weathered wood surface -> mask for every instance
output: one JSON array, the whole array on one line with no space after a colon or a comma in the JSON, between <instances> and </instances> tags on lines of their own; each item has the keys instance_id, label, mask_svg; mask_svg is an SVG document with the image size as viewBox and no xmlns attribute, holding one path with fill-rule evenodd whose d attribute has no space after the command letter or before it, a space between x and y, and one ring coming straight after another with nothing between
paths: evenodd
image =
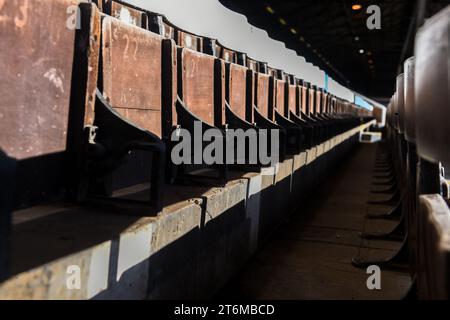
<instances>
[{"instance_id":1,"label":"weathered wood surface","mask_svg":"<svg viewBox=\"0 0 450 320\"><path fill-rule=\"evenodd\" d=\"M181 76L182 84L182 98L187 108L203 121L211 125L214 125L214 84L215 58L189 49L183 49L181 56L181 64L182 72Z\"/></svg>"},{"instance_id":2,"label":"weathered wood surface","mask_svg":"<svg viewBox=\"0 0 450 320\"><path fill-rule=\"evenodd\" d=\"M162 104L162 87L161 78L162 56L162 38L158 35L134 26L128 25L114 18L106 17L103 22L103 89L105 97L120 114L140 127L161 136L162 118L161 114Z\"/></svg>"},{"instance_id":3,"label":"weathered wood surface","mask_svg":"<svg viewBox=\"0 0 450 320\"><path fill-rule=\"evenodd\" d=\"M0 98L0 147L10 156L19 159L23 159L61 152L66 149L68 120L75 32L75 25L70 23L74 20L68 12L68 8L74 8L73 12L76 12L77 1L69 0L46 1L42 0L18 0L16 1L0 1Z\"/></svg>"}]
</instances>

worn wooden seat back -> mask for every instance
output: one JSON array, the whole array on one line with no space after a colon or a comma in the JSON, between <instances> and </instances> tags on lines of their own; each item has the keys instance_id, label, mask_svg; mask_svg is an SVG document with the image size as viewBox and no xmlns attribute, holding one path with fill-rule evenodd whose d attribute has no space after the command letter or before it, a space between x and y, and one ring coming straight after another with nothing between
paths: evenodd
<instances>
[{"instance_id":1,"label":"worn wooden seat back","mask_svg":"<svg viewBox=\"0 0 450 320\"><path fill-rule=\"evenodd\" d=\"M405 113L404 100L404 75L403 73L399 75L398 75L396 80L397 82L397 93L396 98L398 117L398 132L401 134L405 133L404 132L404 117Z\"/></svg>"},{"instance_id":2,"label":"worn wooden seat back","mask_svg":"<svg viewBox=\"0 0 450 320\"><path fill-rule=\"evenodd\" d=\"M301 98L301 94L298 86L294 84L290 84L288 88L288 102L287 107L284 114L287 116L289 115L289 111L291 111L294 115L299 116L299 102Z\"/></svg>"},{"instance_id":3,"label":"worn wooden seat back","mask_svg":"<svg viewBox=\"0 0 450 320\"><path fill-rule=\"evenodd\" d=\"M15 180L17 188L15 199L16 206L25 206L58 196L63 192L65 181L64 154L67 148L69 112L76 27L76 15L78 1L68 0L45 1L41 0L31 1L20 0L16 1L2 1L0 7L0 84L0 149L10 157L19 160L18 174Z\"/></svg>"},{"instance_id":4,"label":"worn wooden seat back","mask_svg":"<svg viewBox=\"0 0 450 320\"><path fill-rule=\"evenodd\" d=\"M443 162L444 166L450 167L450 94L449 88L450 82L449 78L450 70L450 7L448 7L428 20L425 24L418 32L416 37L415 54L415 84L416 138L418 151L419 155L429 161L435 162L439 161Z\"/></svg>"},{"instance_id":5,"label":"worn wooden seat back","mask_svg":"<svg viewBox=\"0 0 450 320\"><path fill-rule=\"evenodd\" d=\"M103 61L102 75L103 83L103 94L115 110L132 123L161 137L162 137L162 83L161 79L162 57L162 38L158 35L140 28L129 25L117 19L105 17L103 21L102 55Z\"/></svg>"},{"instance_id":6,"label":"worn wooden seat back","mask_svg":"<svg viewBox=\"0 0 450 320\"><path fill-rule=\"evenodd\" d=\"M415 143L415 114L414 91L414 57L410 57L404 64L405 77L404 82L404 97L405 119L405 136L406 140L412 143Z\"/></svg>"},{"instance_id":7,"label":"worn wooden seat back","mask_svg":"<svg viewBox=\"0 0 450 320\"><path fill-rule=\"evenodd\" d=\"M309 109L308 113L312 115L315 115L316 113L316 92L314 88L314 87L311 86L308 90L309 95L308 104L308 109Z\"/></svg>"},{"instance_id":8,"label":"worn wooden seat back","mask_svg":"<svg viewBox=\"0 0 450 320\"><path fill-rule=\"evenodd\" d=\"M203 52L203 49L202 38L198 36L192 34L178 29L177 33L177 37L176 41L179 46L193 50L200 52Z\"/></svg>"},{"instance_id":9,"label":"worn wooden seat back","mask_svg":"<svg viewBox=\"0 0 450 320\"><path fill-rule=\"evenodd\" d=\"M319 115L322 113L322 108L323 100L322 91L316 87L314 90L315 92L315 105L314 110L315 108L315 113Z\"/></svg>"},{"instance_id":10,"label":"worn wooden seat back","mask_svg":"<svg viewBox=\"0 0 450 320\"><path fill-rule=\"evenodd\" d=\"M121 1L111 0L103 0L102 8L103 12L128 24L140 27L147 29L147 14L143 11Z\"/></svg>"},{"instance_id":11,"label":"worn wooden seat back","mask_svg":"<svg viewBox=\"0 0 450 320\"><path fill-rule=\"evenodd\" d=\"M273 93L271 94L270 90L274 90L273 89L270 82L270 76L266 74L261 73L257 73L255 76L256 81L255 82L256 89L255 100L255 104L259 112L265 117L270 120L273 120L270 114L270 100L273 99Z\"/></svg>"},{"instance_id":12,"label":"worn wooden seat back","mask_svg":"<svg viewBox=\"0 0 450 320\"><path fill-rule=\"evenodd\" d=\"M184 103L185 107L201 120L212 126L223 124L224 118L224 80L225 74L223 61L212 56L204 54L185 48L178 49L178 66L179 70L178 77L179 81L178 86L178 93Z\"/></svg>"},{"instance_id":13,"label":"worn wooden seat back","mask_svg":"<svg viewBox=\"0 0 450 320\"><path fill-rule=\"evenodd\" d=\"M249 98L247 95L249 94L247 88L247 76L248 68L232 63L226 65L226 99L232 111L243 120L247 119L247 103Z\"/></svg>"},{"instance_id":14,"label":"worn wooden seat back","mask_svg":"<svg viewBox=\"0 0 450 320\"><path fill-rule=\"evenodd\" d=\"M448 235L450 231L450 210L447 202L438 194L420 196L420 211L418 224L419 236L418 265L418 299L445 300L450 299L450 244L448 239Z\"/></svg>"},{"instance_id":15,"label":"worn wooden seat back","mask_svg":"<svg viewBox=\"0 0 450 320\"><path fill-rule=\"evenodd\" d=\"M300 87L301 101L301 112L306 115L310 114L309 113L308 101L309 95L308 89L305 85L301 85Z\"/></svg>"},{"instance_id":16,"label":"worn wooden seat back","mask_svg":"<svg viewBox=\"0 0 450 320\"><path fill-rule=\"evenodd\" d=\"M235 63L237 63L237 53L234 51L223 46L216 42L215 46L216 54L217 57L220 58L226 62Z\"/></svg>"},{"instance_id":17,"label":"worn wooden seat back","mask_svg":"<svg viewBox=\"0 0 450 320\"><path fill-rule=\"evenodd\" d=\"M275 91L276 89L275 96L275 102L274 106L277 111L282 115L286 114L285 113L285 106L287 102L288 98L286 95L287 95L286 85L287 85L285 80L280 80L276 79L275 82Z\"/></svg>"}]
</instances>

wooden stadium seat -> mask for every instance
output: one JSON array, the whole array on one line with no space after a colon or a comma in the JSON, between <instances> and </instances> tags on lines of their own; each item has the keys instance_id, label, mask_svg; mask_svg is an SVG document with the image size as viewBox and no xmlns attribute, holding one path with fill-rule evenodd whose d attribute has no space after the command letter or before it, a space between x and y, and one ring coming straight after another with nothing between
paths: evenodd
<instances>
[{"instance_id":1,"label":"wooden stadium seat","mask_svg":"<svg viewBox=\"0 0 450 320\"><path fill-rule=\"evenodd\" d=\"M0 280L6 276L8 268L9 234L12 211L64 198L67 181L67 164L66 159L68 144L69 119L71 100L71 87L73 76L74 54L76 30L76 21L68 19L68 8L77 9L78 1L68 0L46 1L42 0L30 1L19 0L3 2L1 10L2 20L0 30L0 66L1 70L0 77L0 253Z\"/></svg>"},{"instance_id":2,"label":"wooden stadium seat","mask_svg":"<svg viewBox=\"0 0 450 320\"><path fill-rule=\"evenodd\" d=\"M189 131L194 138L194 123L201 123L203 132L209 129L214 129L219 131L224 141L224 155L226 158L225 131L226 127L225 110L225 67L223 61L210 55L205 54L186 48L178 48L177 56L178 70L178 99L176 104L177 120L177 125L181 128ZM208 178L194 173L202 166L205 167L203 159L202 162L192 166L192 169L185 165L173 167L172 180L178 178ZM227 180L228 170L226 163L206 167L217 171L218 175L210 178L218 179L224 182ZM192 165L194 162L194 155L192 154ZM194 151L194 144L191 150ZM207 145L203 143L203 148Z\"/></svg>"},{"instance_id":3,"label":"wooden stadium seat","mask_svg":"<svg viewBox=\"0 0 450 320\"><path fill-rule=\"evenodd\" d=\"M404 84L404 94L405 116L405 123L404 127L405 131L405 136L406 140L414 144L416 135L415 132L415 114L414 91L414 56L405 61L404 68L405 73Z\"/></svg>"},{"instance_id":4,"label":"wooden stadium seat","mask_svg":"<svg viewBox=\"0 0 450 320\"><path fill-rule=\"evenodd\" d=\"M254 72L263 72L260 67L261 63L255 60L250 58L247 55L246 60L246 64L247 68L253 71Z\"/></svg>"},{"instance_id":5,"label":"wooden stadium seat","mask_svg":"<svg viewBox=\"0 0 450 320\"><path fill-rule=\"evenodd\" d=\"M291 155L300 153L304 148L304 141L303 131L301 126L284 116L287 104L289 103L289 78L284 76L281 72L277 72L273 78L274 84L275 94L273 113L273 117L276 123L278 124L286 130L287 137L287 141L286 152Z\"/></svg>"},{"instance_id":6,"label":"wooden stadium seat","mask_svg":"<svg viewBox=\"0 0 450 320\"><path fill-rule=\"evenodd\" d=\"M226 100L231 111L240 118L250 122L252 121L251 108L252 107L251 102L251 86L247 89L248 84L247 81L252 81L252 74L246 67L233 63L228 63L226 66Z\"/></svg>"},{"instance_id":7,"label":"wooden stadium seat","mask_svg":"<svg viewBox=\"0 0 450 320\"><path fill-rule=\"evenodd\" d=\"M404 100L404 73L401 74L397 76L397 93L396 97L397 101L398 117L398 132L403 135L404 131L404 117L405 113Z\"/></svg>"},{"instance_id":8,"label":"wooden stadium seat","mask_svg":"<svg viewBox=\"0 0 450 320\"><path fill-rule=\"evenodd\" d=\"M448 69L449 57L444 49L440 50L438 48L446 48L450 47L447 29L449 25L450 8L447 8L428 21L422 29L418 31L415 58L415 70L416 136L418 152L424 158L432 162L438 161L442 161L445 167L450 167L450 148L444 146L450 146L450 137L449 132L450 124L448 115L449 99L444 93L448 91Z\"/></svg>"},{"instance_id":9,"label":"wooden stadium seat","mask_svg":"<svg viewBox=\"0 0 450 320\"><path fill-rule=\"evenodd\" d=\"M273 78L269 74L258 72L255 75L254 91L255 89L253 116L254 121L259 128L270 130L278 130L280 134L280 143L279 145L280 159L284 159L286 152L286 133L283 127L275 123L273 114L274 96L274 83ZM259 67L261 71L261 66L259 66Z\"/></svg>"},{"instance_id":10,"label":"wooden stadium seat","mask_svg":"<svg viewBox=\"0 0 450 320\"><path fill-rule=\"evenodd\" d=\"M148 25L147 29L162 36L167 39L173 39L178 46L200 52L209 51L208 53L211 54L214 50L212 42L212 39L202 37L181 28L180 28L172 23L164 16L160 14L151 12L147 12Z\"/></svg>"},{"instance_id":11,"label":"wooden stadium seat","mask_svg":"<svg viewBox=\"0 0 450 320\"><path fill-rule=\"evenodd\" d=\"M102 12L129 24L146 29L148 25L147 20L147 14L142 10L124 2L116 0L102 0Z\"/></svg>"},{"instance_id":12,"label":"wooden stadium seat","mask_svg":"<svg viewBox=\"0 0 450 320\"><path fill-rule=\"evenodd\" d=\"M247 57L245 53L235 51L224 46L218 41L214 39L214 44L215 50L214 55L219 58L225 61L226 62L237 64L246 67L247 65ZM203 52L208 53L210 53L204 50Z\"/></svg>"},{"instance_id":13,"label":"wooden stadium seat","mask_svg":"<svg viewBox=\"0 0 450 320\"><path fill-rule=\"evenodd\" d=\"M271 83L270 76L267 74L261 73L257 73L256 76L255 91L256 89L255 101L255 105L259 113L263 116L272 121L273 121L273 116L274 115L270 114L269 101L273 100L273 83Z\"/></svg>"},{"instance_id":14,"label":"wooden stadium seat","mask_svg":"<svg viewBox=\"0 0 450 320\"><path fill-rule=\"evenodd\" d=\"M314 127L314 143L319 144L325 141L325 136L326 130L325 126L321 123L320 119L316 117L316 100L317 96L315 92L315 86L312 86L308 83L304 83L302 91L302 102L305 105L301 108L306 112L302 114L302 118L308 123Z\"/></svg>"},{"instance_id":15,"label":"wooden stadium seat","mask_svg":"<svg viewBox=\"0 0 450 320\"><path fill-rule=\"evenodd\" d=\"M287 98L287 102L284 109L284 116L289 119L296 124L301 126L304 137L303 138L303 148L307 149L311 148L314 144L313 137L313 127L301 118L301 89L298 84L298 80L294 77L291 77L288 85Z\"/></svg>"},{"instance_id":16,"label":"wooden stadium seat","mask_svg":"<svg viewBox=\"0 0 450 320\"><path fill-rule=\"evenodd\" d=\"M449 256L448 235L450 231L450 215L449 204L442 198L440 162L447 169L450 164L450 129L448 118L450 104L448 92L449 62L448 48L450 47L449 33L450 19L450 7L448 7L426 21L416 34L414 77L414 103L417 152L420 159L418 189L421 194L420 203L418 238L419 249L417 266L418 270L418 294L421 299L446 299L450 298L449 271Z\"/></svg>"},{"instance_id":17,"label":"wooden stadium seat","mask_svg":"<svg viewBox=\"0 0 450 320\"><path fill-rule=\"evenodd\" d=\"M93 137L86 155L85 163L87 163L81 184L84 188L81 192L83 197L100 197L110 200L134 203L142 202L116 198L112 198L117 189L141 183L150 183L149 199L144 202L153 205L157 211L161 211L164 179L165 145L162 140L163 136L162 93L162 46L163 40L160 36L112 17L104 17L102 21L101 74L99 88L96 92L96 99ZM127 180L124 182L120 181L116 184L114 179L118 170L126 170L117 180ZM136 159L127 161L130 157L141 158L144 165L135 167L134 163L140 162ZM128 165L127 170L122 168L124 163Z\"/></svg>"}]
</instances>

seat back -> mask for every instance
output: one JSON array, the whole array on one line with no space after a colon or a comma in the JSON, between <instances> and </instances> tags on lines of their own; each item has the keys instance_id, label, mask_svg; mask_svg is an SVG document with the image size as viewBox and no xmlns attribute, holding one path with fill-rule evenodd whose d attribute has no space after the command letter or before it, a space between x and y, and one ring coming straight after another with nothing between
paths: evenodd
<instances>
[{"instance_id":1,"label":"seat back","mask_svg":"<svg viewBox=\"0 0 450 320\"><path fill-rule=\"evenodd\" d=\"M231 110L238 116L244 120L248 118L248 107L247 105L249 97L247 96L249 93L247 89L247 76L248 68L232 63L228 63L226 66L226 100L229 105Z\"/></svg>"},{"instance_id":2,"label":"seat back","mask_svg":"<svg viewBox=\"0 0 450 320\"><path fill-rule=\"evenodd\" d=\"M31 1L19 0L17 1L2 1L1 6L0 51L0 150L18 161L18 167L16 179L15 207L25 207L52 199L60 198L64 189L66 171L64 157L67 149L69 110L71 96L72 74L75 43L76 21L69 18L68 9L75 13L77 9L78 1L70 0L59 0L51 1L39 0Z\"/></svg>"},{"instance_id":3,"label":"seat back","mask_svg":"<svg viewBox=\"0 0 450 320\"><path fill-rule=\"evenodd\" d=\"M405 136L406 140L412 143L415 143L415 115L414 90L414 56L405 61L404 66L404 72L405 76L404 81L404 105L405 113L404 118L405 122L404 126L405 132Z\"/></svg>"},{"instance_id":4,"label":"seat back","mask_svg":"<svg viewBox=\"0 0 450 320\"><path fill-rule=\"evenodd\" d=\"M285 115L285 107L288 101L289 96L288 98L287 82L284 80L275 79L275 102L274 107L281 115Z\"/></svg>"},{"instance_id":5,"label":"seat back","mask_svg":"<svg viewBox=\"0 0 450 320\"><path fill-rule=\"evenodd\" d=\"M213 126L218 126L224 124L225 118L224 112L225 102L224 96L225 92L225 66L223 61L212 56L208 55L185 48L178 48L178 94L182 99L186 107L196 116L201 120Z\"/></svg>"},{"instance_id":6,"label":"seat back","mask_svg":"<svg viewBox=\"0 0 450 320\"><path fill-rule=\"evenodd\" d=\"M399 129L399 115L397 99L398 95L398 91L396 91L393 96L392 104L393 116L393 127L396 133Z\"/></svg>"},{"instance_id":7,"label":"seat back","mask_svg":"<svg viewBox=\"0 0 450 320\"><path fill-rule=\"evenodd\" d=\"M102 79L103 95L117 112L137 126L153 133L160 137L163 137L162 128L162 45L163 38L149 31L130 25L111 17L104 17L102 25Z\"/></svg>"},{"instance_id":8,"label":"seat back","mask_svg":"<svg viewBox=\"0 0 450 320\"><path fill-rule=\"evenodd\" d=\"M103 12L128 24L140 27L147 29L147 16L145 12L128 4L124 4L124 3L120 1L110 0L103 0Z\"/></svg>"},{"instance_id":9,"label":"seat back","mask_svg":"<svg viewBox=\"0 0 450 320\"><path fill-rule=\"evenodd\" d=\"M175 40L176 40L177 45L186 48L200 52L203 52L203 45L202 38L193 34L181 30L177 30L177 36Z\"/></svg>"},{"instance_id":10,"label":"seat back","mask_svg":"<svg viewBox=\"0 0 450 320\"><path fill-rule=\"evenodd\" d=\"M269 92L273 89L269 75L261 73L256 73L255 77L256 81L255 83L256 89L255 87L256 92L255 97L255 104L261 114L266 117L270 120L272 120L270 113L270 102L273 98L273 93Z\"/></svg>"},{"instance_id":11,"label":"seat back","mask_svg":"<svg viewBox=\"0 0 450 320\"><path fill-rule=\"evenodd\" d=\"M418 32L416 37L415 52L415 86L414 84L415 98L416 138L418 152L420 156L431 162L443 162L444 166L450 166L450 91L449 91L450 51L450 7L448 7L428 20Z\"/></svg>"},{"instance_id":12,"label":"seat back","mask_svg":"<svg viewBox=\"0 0 450 320\"><path fill-rule=\"evenodd\" d=\"M225 61L226 62L237 64L244 66L246 66L246 55L242 53L238 52L237 52L222 45L217 41L215 41L215 56Z\"/></svg>"},{"instance_id":13,"label":"seat back","mask_svg":"<svg viewBox=\"0 0 450 320\"><path fill-rule=\"evenodd\" d=\"M404 97L404 73L398 75L396 81L397 90L396 93L396 102L397 106L396 106L398 114L398 132L401 134L405 133L404 132L404 120L405 116Z\"/></svg>"},{"instance_id":14,"label":"seat back","mask_svg":"<svg viewBox=\"0 0 450 320\"><path fill-rule=\"evenodd\" d=\"M308 104L309 98L309 91L306 85L302 85L301 87L300 85L301 103L301 112L307 115L309 114L309 108Z\"/></svg>"},{"instance_id":15,"label":"seat back","mask_svg":"<svg viewBox=\"0 0 450 320\"><path fill-rule=\"evenodd\" d=\"M448 300L450 297L450 259L450 244L448 239L448 235L450 231L450 210L448 204L440 195L424 195L420 196L420 211L418 224L420 239L418 254L418 278L417 282L419 299L442 300Z\"/></svg>"},{"instance_id":16,"label":"seat back","mask_svg":"<svg viewBox=\"0 0 450 320\"><path fill-rule=\"evenodd\" d=\"M255 72L259 72L259 70L258 61L255 60L248 57L246 57L246 67Z\"/></svg>"},{"instance_id":17,"label":"seat back","mask_svg":"<svg viewBox=\"0 0 450 320\"><path fill-rule=\"evenodd\" d=\"M308 88L308 104L307 102L308 108L308 113L306 114L315 114L316 112L316 94L315 90L313 86L312 86Z\"/></svg>"},{"instance_id":18,"label":"seat back","mask_svg":"<svg viewBox=\"0 0 450 320\"><path fill-rule=\"evenodd\" d=\"M324 102L323 99L322 91L318 88L316 86L315 91L315 113L317 114L321 114L322 112L322 106Z\"/></svg>"},{"instance_id":19,"label":"seat back","mask_svg":"<svg viewBox=\"0 0 450 320\"><path fill-rule=\"evenodd\" d=\"M284 115L289 118L289 111L298 116L299 116L299 103L301 96L300 89L299 91L299 86L295 84L289 84L288 89L288 103L286 108L285 109Z\"/></svg>"}]
</instances>

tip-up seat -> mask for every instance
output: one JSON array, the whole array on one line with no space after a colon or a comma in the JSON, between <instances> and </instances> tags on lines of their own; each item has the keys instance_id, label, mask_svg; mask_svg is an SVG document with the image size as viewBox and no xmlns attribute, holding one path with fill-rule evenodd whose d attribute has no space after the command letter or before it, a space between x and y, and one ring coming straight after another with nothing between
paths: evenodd
<instances>
[{"instance_id":1,"label":"tip-up seat","mask_svg":"<svg viewBox=\"0 0 450 320\"><path fill-rule=\"evenodd\" d=\"M256 135L253 137L253 144L259 146L259 139L263 133L261 132L259 127L253 122L253 95L254 72L246 67L232 63L226 63L226 92L225 96L226 100L226 121L229 129L241 129L248 130L247 133L250 136L251 131ZM264 164L249 158L251 145L246 145L246 158L238 160L240 164L251 165L258 167L264 166ZM248 143L252 143L249 138Z\"/></svg>"},{"instance_id":2,"label":"tip-up seat","mask_svg":"<svg viewBox=\"0 0 450 320\"><path fill-rule=\"evenodd\" d=\"M414 85L414 79L415 75L414 70L414 56L405 61L404 66L405 77L404 78L404 113L405 111L404 119L405 123L404 126L405 132L405 136L406 140L412 143L415 143L415 118Z\"/></svg>"},{"instance_id":3,"label":"tip-up seat","mask_svg":"<svg viewBox=\"0 0 450 320\"><path fill-rule=\"evenodd\" d=\"M219 41L215 40L214 43L215 50L214 53L215 56L225 61L226 62L240 65L246 67L247 65L247 55L244 53L235 51L226 47L222 45ZM207 54L209 52L203 51Z\"/></svg>"},{"instance_id":4,"label":"tip-up seat","mask_svg":"<svg viewBox=\"0 0 450 320\"><path fill-rule=\"evenodd\" d=\"M64 198L67 182L67 155L72 76L75 43L76 21L69 19L68 8L75 14L78 2L73 0L35 1L16 0L18 1L2 1L0 13L1 18L0 27L0 106L0 280L6 276L8 267L9 235L12 210L26 208Z\"/></svg>"},{"instance_id":5,"label":"tip-up seat","mask_svg":"<svg viewBox=\"0 0 450 320\"><path fill-rule=\"evenodd\" d=\"M113 17L118 19L125 23L146 29L148 28L148 21L146 12L129 4L127 4L121 1L113 0L103 0L102 8L102 12Z\"/></svg>"},{"instance_id":6,"label":"tip-up seat","mask_svg":"<svg viewBox=\"0 0 450 320\"><path fill-rule=\"evenodd\" d=\"M423 27L419 30L416 37L415 54L415 84L416 136L418 152L424 158L431 162L442 161L445 167L450 167L450 119L449 115L450 107L449 80L450 57L448 53L450 49L449 27L450 25L450 9L449 7L427 21Z\"/></svg>"},{"instance_id":7,"label":"tip-up seat","mask_svg":"<svg viewBox=\"0 0 450 320\"><path fill-rule=\"evenodd\" d=\"M105 198L117 201L142 202L154 205L158 211L162 208L162 199L164 180L165 145L162 140L163 136L162 101L162 46L163 40L160 36L112 17L106 16L102 20L101 51L101 63L99 87L96 91L93 127L87 137L87 143L80 193L82 198L89 196ZM150 183L150 192L147 200L135 201L113 198L115 190L142 183ZM90 32L88 28L85 32Z\"/></svg>"},{"instance_id":8,"label":"tip-up seat","mask_svg":"<svg viewBox=\"0 0 450 320\"><path fill-rule=\"evenodd\" d=\"M285 116L286 107L289 102L289 79L279 72L271 77L274 82L275 97L272 113L274 121L286 130L286 153L293 155L299 153L305 149L304 142L304 134L301 126Z\"/></svg>"},{"instance_id":9,"label":"tip-up seat","mask_svg":"<svg viewBox=\"0 0 450 320\"><path fill-rule=\"evenodd\" d=\"M151 12L147 12L148 26L148 30L149 30L162 36L167 39L173 39L178 46L200 52L206 52L212 55L215 49L214 45L215 41L212 39L202 37L192 33L180 28L172 23L164 16L160 14Z\"/></svg>"},{"instance_id":10,"label":"tip-up seat","mask_svg":"<svg viewBox=\"0 0 450 320\"><path fill-rule=\"evenodd\" d=\"M178 129L183 129L189 131L191 138L191 153L183 156L189 161L172 167L172 181L178 178L211 179L218 179L223 182L227 180L226 149L226 136L225 131L227 127L225 116L224 82L225 70L224 62L210 55L205 54L186 48L178 48L177 54L178 76L178 98L176 104L177 121L174 125ZM217 134L216 138L221 140L223 149L223 159L208 160L201 156L209 144L207 141L198 142L209 129ZM217 175L204 175L199 172L205 169L213 169L208 171L212 173L217 171ZM202 127L200 131L196 129Z\"/></svg>"},{"instance_id":11,"label":"tip-up seat","mask_svg":"<svg viewBox=\"0 0 450 320\"><path fill-rule=\"evenodd\" d=\"M326 137L327 128L322 119L318 118L316 114L316 101L317 97L315 87L306 82L304 82L302 86L302 103L305 103L302 107L302 112L304 109L304 113L302 113L302 118L314 127L314 143L317 145L325 141Z\"/></svg>"},{"instance_id":12,"label":"tip-up seat","mask_svg":"<svg viewBox=\"0 0 450 320\"><path fill-rule=\"evenodd\" d=\"M404 101L404 73L398 75L396 81L397 89L396 98L398 118L398 125L397 123L398 128L397 129L400 135L404 135L404 116L405 112Z\"/></svg>"},{"instance_id":13,"label":"tip-up seat","mask_svg":"<svg viewBox=\"0 0 450 320\"><path fill-rule=\"evenodd\" d=\"M417 151L422 160L430 162L438 168L440 162L445 167L450 166L450 123L449 119L450 105L449 86L450 57L448 53L450 48L450 6L426 21L426 22L419 30L416 36L415 48L414 103ZM419 233L420 246L418 257L418 290L420 298L429 299L448 299L450 295L450 277L449 266L450 248L449 244L450 224L450 211L448 205L440 194L432 194L420 196ZM428 193L439 193L440 189L440 170L436 170L434 179L439 185L431 189ZM424 182L419 180L419 185Z\"/></svg>"},{"instance_id":14,"label":"tip-up seat","mask_svg":"<svg viewBox=\"0 0 450 320\"><path fill-rule=\"evenodd\" d=\"M293 77L291 77L286 92L286 101L284 111L284 116L289 119L293 122L300 126L301 126L304 137L303 138L303 148L307 149L311 148L314 144L313 137L313 126L309 125L306 121L301 118L300 102L301 100L301 90L297 83L298 81Z\"/></svg>"},{"instance_id":15,"label":"tip-up seat","mask_svg":"<svg viewBox=\"0 0 450 320\"><path fill-rule=\"evenodd\" d=\"M254 98L253 118L254 122L260 129L272 130L278 130L280 139L279 140L279 155L280 159L284 159L286 152L286 130L274 121L273 111L274 105L274 83L273 78L268 74L258 72L254 74L255 79L254 86L255 93Z\"/></svg>"}]
</instances>

